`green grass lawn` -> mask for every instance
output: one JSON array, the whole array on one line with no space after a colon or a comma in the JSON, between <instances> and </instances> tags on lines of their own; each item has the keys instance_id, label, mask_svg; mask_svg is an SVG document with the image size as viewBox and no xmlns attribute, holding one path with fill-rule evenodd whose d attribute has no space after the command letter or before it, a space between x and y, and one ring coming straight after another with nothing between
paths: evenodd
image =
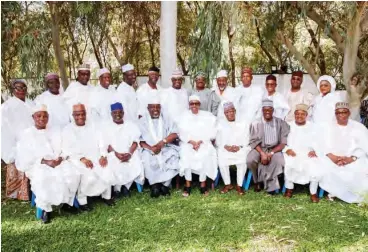
<instances>
[{"instance_id":1,"label":"green grass lawn","mask_svg":"<svg viewBox=\"0 0 368 252\"><path fill-rule=\"evenodd\" d=\"M94 203L93 212L74 215L56 212L51 224L43 225L35 219L35 209L30 207L30 203L7 200L2 202L2 251L293 251L368 251L368 209L338 201L330 202L323 200L318 204L311 204L305 191L298 193L291 199L287 200L280 195L274 197L250 191L241 197L234 191L222 196L218 190L212 191L208 197L203 197L196 188L189 198L183 198L179 190L172 190L172 195L166 198L150 199L148 187L140 194L134 190L131 198L118 201L116 206L110 208L99 202Z\"/></svg>"}]
</instances>

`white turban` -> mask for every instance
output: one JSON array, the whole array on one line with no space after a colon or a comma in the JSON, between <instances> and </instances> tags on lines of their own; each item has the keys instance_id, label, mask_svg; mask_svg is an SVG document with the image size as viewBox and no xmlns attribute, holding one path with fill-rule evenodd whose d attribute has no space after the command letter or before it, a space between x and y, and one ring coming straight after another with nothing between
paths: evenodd
<instances>
[{"instance_id":1,"label":"white turban","mask_svg":"<svg viewBox=\"0 0 368 252\"><path fill-rule=\"evenodd\" d=\"M106 68L101 68L103 69L99 69L98 73L98 77L100 77L104 74L106 73L110 73L110 71Z\"/></svg>"},{"instance_id":2,"label":"white turban","mask_svg":"<svg viewBox=\"0 0 368 252\"><path fill-rule=\"evenodd\" d=\"M133 65L128 63L128 64L122 66L122 72L124 73L129 71L134 70L134 66Z\"/></svg>"},{"instance_id":3,"label":"white turban","mask_svg":"<svg viewBox=\"0 0 368 252\"><path fill-rule=\"evenodd\" d=\"M227 71L226 70L222 70L218 72L216 76L216 80L218 78L225 77L229 77L227 75Z\"/></svg>"},{"instance_id":4,"label":"white turban","mask_svg":"<svg viewBox=\"0 0 368 252\"><path fill-rule=\"evenodd\" d=\"M324 76L320 76L317 82L317 87L319 91L320 89L320 85L322 81L328 81L330 83L331 87L331 93L335 91L336 89L336 83L335 79L331 76L327 75L322 75Z\"/></svg>"},{"instance_id":5,"label":"white turban","mask_svg":"<svg viewBox=\"0 0 368 252\"><path fill-rule=\"evenodd\" d=\"M44 111L47 112L47 106L44 104L36 104L32 109L32 114L34 114L38 112Z\"/></svg>"},{"instance_id":6,"label":"white turban","mask_svg":"<svg viewBox=\"0 0 368 252\"><path fill-rule=\"evenodd\" d=\"M196 95L191 95L189 98L189 102L194 101L199 101L200 103L200 97Z\"/></svg>"}]
</instances>

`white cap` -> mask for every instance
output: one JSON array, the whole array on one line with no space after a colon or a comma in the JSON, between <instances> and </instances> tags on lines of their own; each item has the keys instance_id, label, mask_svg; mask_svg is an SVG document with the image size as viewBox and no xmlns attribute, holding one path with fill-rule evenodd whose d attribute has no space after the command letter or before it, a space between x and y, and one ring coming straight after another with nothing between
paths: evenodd
<instances>
[{"instance_id":1,"label":"white cap","mask_svg":"<svg viewBox=\"0 0 368 252\"><path fill-rule=\"evenodd\" d=\"M128 63L128 64L122 66L122 72L124 73L128 71L134 70L134 66L133 65Z\"/></svg>"},{"instance_id":2,"label":"white cap","mask_svg":"<svg viewBox=\"0 0 368 252\"><path fill-rule=\"evenodd\" d=\"M153 94L148 97L147 104L161 104L159 95L155 93Z\"/></svg>"},{"instance_id":3,"label":"white cap","mask_svg":"<svg viewBox=\"0 0 368 252\"><path fill-rule=\"evenodd\" d=\"M106 73L110 73L110 71L106 68L101 68L103 69L99 69L98 73L98 77L99 77Z\"/></svg>"},{"instance_id":4,"label":"white cap","mask_svg":"<svg viewBox=\"0 0 368 252\"><path fill-rule=\"evenodd\" d=\"M82 70L90 71L90 65L85 63L83 64L78 67L78 71L84 71Z\"/></svg>"},{"instance_id":5,"label":"white cap","mask_svg":"<svg viewBox=\"0 0 368 252\"><path fill-rule=\"evenodd\" d=\"M171 77L174 78L179 78L183 77L183 72L179 69L177 69L173 71Z\"/></svg>"},{"instance_id":6,"label":"white cap","mask_svg":"<svg viewBox=\"0 0 368 252\"><path fill-rule=\"evenodd\" d=\"M197 95L191 95L189 98L189 102L194 101L199 101L200 103L200 97Z\"/></svg>"},{"instance_id":7,"label":"white cap","mask_svg":"<svg viewBox=\"0 0 368 252\"><path fill-rule=\"evenodd\" d=\"M36 104L32 109L32 114L34 114L38 112L44 111L47 112L47 106L44 104Z\"/></svg>"},{"instance_id":8,"label":"white cap","mask_svg":"<svg viewBox=\"0 0 368 252\"><path fill-rule=\"evenodd\" d=\"M225 70L221 70L217 73L216 78L216 79L218 78L225 77L229 77L227 75L227 71Z\"/></svg>"}]
</instances>

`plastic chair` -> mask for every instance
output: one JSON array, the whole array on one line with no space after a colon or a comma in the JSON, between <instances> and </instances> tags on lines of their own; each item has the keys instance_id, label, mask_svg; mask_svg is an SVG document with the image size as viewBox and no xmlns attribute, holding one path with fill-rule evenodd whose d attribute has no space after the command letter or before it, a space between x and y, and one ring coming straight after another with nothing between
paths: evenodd
<instances>
[{"instance_id":1,"label":"plastic chair","mask_svg":"<svg viewBox=\"0 0 368 252\"><path fill-rule=\"evenodd\" d=\"M319 198L322 198L324 194L324 190L321 188L320 187L319 196L318 194Z\"/></svg>"},{"instance_id":2,"label":"plastic chair","mask_svg":"<svg viewBox=\"0 0 368 252\"><path fill-rule=\"evenodd\" d=\"M248 191L250 186L250 184L252 177L252 172L249 168L248 170L248 175L246 175L246 179L244 179L243 183L243 187L245 191Z\"/></svg>"},{"instance_id":3,"label":"plastic chair","mask_svg":"<svg viewBox=\"0 0 368 252\"><path fill-rule=\"evenodd\" d=\"M143 191L143 185L140 184L136 182L137 189L139 193L142 193Z\"/></svg>"}]
</instances>

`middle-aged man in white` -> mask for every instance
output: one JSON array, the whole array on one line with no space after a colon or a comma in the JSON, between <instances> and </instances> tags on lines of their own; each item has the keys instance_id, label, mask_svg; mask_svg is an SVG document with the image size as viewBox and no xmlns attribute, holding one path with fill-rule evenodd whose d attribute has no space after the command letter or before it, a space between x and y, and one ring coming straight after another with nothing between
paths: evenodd
<instances>
[{"instance_id":1,"label":"middle-aged man in white","mask_svg":"<svg viewBox=\"0 0 368 252\"><path fill-rule=\"evenodd\" d=\"M318 182L320 175L320 169L318 166L318 159L315 150L315 146L317 143L314 123L307 121L308 111L308 105L304 104L299 104L295 106L294 113L295 119L289 123L290 127L290 132L287 139L287 144L284 149L285 169L284 167L286 193L283 195L287 198L291 198L293 193L294 183L303 185L309 183L310 198L313 203L318 203L319 201L317 196Z\"/></svg>"},{"instance_id":2,"label":"middle-aged man in white","mask_svg":"<svg viewBox=\"0 0 368 252\"><path fill-rule=\"evenodd\" d=\"M266 84L265 82L266 92L264 98L265 99L271 100L273 101L274 111L273 116L279 118L283 120L285 120L286 116L289 112L290 108L284 96L280 93L276 91L277 84L277 80L275 76L271 74L266 77Z\"/></svg>"},{"instance_id":3,"label":"middle-aged man in white","mask_svg":"<svg viewBox=\"0 0 368 252\"><path fill-rule=\"evenodd\" d=\"M332 200L336 197L348 203L359 203L367 200L368 192L368 130L360 123L353 120L349 119L350 113L349 104L345 102L337 102L335 112L336 120L330 123L320 124L319 135L317 139L318 143L316 152L320 160L319 169L323 170L323 175L318 185L329 193L328 199Z\"/></svg>"},{"instance_id":4,"label":"middle-aged man in white","mask_svg":"<svg viewBox=\"0 0 368 252\"><path fill-rule=\"evenodd\" d=\"M247 155L250 150L249 143L249 125L243 122L236 121L237 115L236 110L232 102L223 101L222 103L223 111L227 120L219 123L217 132L216 141L218 157L218 162L222 178L224 182L225 186L221 191L221 193L226 193L234 188L231 183L230 174L230 165L236 165L237 173L237 183L236 190L240 196L244 194L242 187L245 174L247 169L246 160Z\"/></svg>"},{"instance_id":5,"label":"middle-aged man in white","mask_svg":"<svg viewBox=\"0 0 368 252\"><path fill-rule=\"evenodd\" d=\"M216 117L209 112L200 110L200 98L195 95L189 96L189 106L190 110L184 112L178 123L179 132L179 136L182 143L180 147L180 159L179 163L180 167L180 176L184 175L186 180L183 195L184 197L188 197L191 192L192 173L199 175L200 188L201 194L208 195L208 190L206 184L207 177L213 180L217 177L217 154L212 142L216 137Z\"/></svg>"},{"instance_id":6,"label":"middle-aged man in white","mask_svg":"<svg viewBox=\"0 0 368 252\"><path fill-rule=\"evenodd\" d=\"M135 90L134 85L136 81L136 72L133 65L127 64L122 66L123 78L123 82L118 86L117 91L118 101L121 102L124 108L124 120L129 121L127 120L137 123L138 117L138 104L137 95Z\"/></svg>"},{"instance_id":7,"label":"middle-aged man in white","mask_svg":"<svg viewBox=\"0 0 368 252\"><path fill-rule=\"evenodd\" d=\"M73 165L62 156L61 144L62 146L61 131L59 127L49 127L48 122L48 115L47 108L44 104L33 107L33 115L34 125L28 128L21 133L16 149L16 167L21 171L25 172L30 181L32 191L36 196L36 206L43 210L41 218L43 223L48 223L51 217L50 214L53 205L57 206L63 203L73 206L74 197L77 191L80 180L80 175Z\"/></svg>"},{"instance_id":8,"label":"middle-aged man in white","mask_svg":"<svg viewBox=\"0 0 368 252\"><path fill-rule=\"evenodd\" d=\"M45 83L47 87L46 91L36 97L35 102L37 104L45 104L47 107L49 118L48 126L58 126L62 128L67 125L70 121L69 111L65 102L63 98L62 94L60 94L61 84L60 86L59 76L55 73L50 73L45 76Z\"/></svg>"},{"instance_id":9,"label":"middle-aged man in white","mask_svg":"<svg viewBox=\"0 0 368 252\"><path fill-rule=\"evenodd\" d=\"M80 205L80 209L83 211L90 211L91 207L87 201L87 197L102 195L102 197L105 203L110 206L114 204L114 202L111 198L111 186L116 184L116 180L112 170L108 163L107 156L107 150L102 149L100 132L93 123L86 121L86 107L82 104L77 104L73 106L73 114L74 121L69 124L63 129L62 136L62 146L63 156L66 156L74 165L81 174L81 180L77 194L77 199Z\"/></svg>"},{"instance_id":10,"label":"middle-aged man in white","mask_svg":"<svg viewBox=\"0 0 368 252\"><path fill-rule=\"evenodd\" d=\"M211 90L206 87L206 74L203 72L199 72L195 75L194 82L195 80L195 84L193 88L190 92L190 95L196 95L200 97L201 101L201 105L200 109L206 111L208 111L208 102L211 91Z\"/></svg>"},{"instance_id":11,"label":"middle-aged man in white","mask_svg":"<svg viewBox=\"0 0 368 252\"><path fill-rule=\"evenodd\" d=\"M174 70L171 77L172 85L171 87L162 90L161 95L161 107L163 116L176 123L178 118L184 112L188 110L188 94L187 90L182 87L182 85L184 78L183 73L179 70Z\"/></svg>"},{"instance_id":12,"label":"middle-aged man in white","mask_svg":"<svg viewBox=\"0 0 368 252\"><path fill-rule=\"evenodd\" d=\"M140 144L142 148L142 160L145 172L145 176L151 186L151 197L165 196L170 194L169 189L172 180L179 172L179 147L175 140L178 138L178 130L176 124L169 119L162 117L160 101L158 96L152 96L148 101L146 112L139 120L139 125L141 133L141 137Z\"/></svg>"},{"instance_id":13,"label":"middle-aged man in white","mask_svg":"<svg viewBox=\"0 0 368 252\"><path fill-rule=\"evenodd\" d=\"M103 68L98 71L99 84L90 92L89 106L91 114L90 115L93 122L98 123L106 121L112 121L110 109L110 105L117 101L117 93L115 87L111 83L111 73L107 68Z\"/></svg>"},{"instance_id":14,"label":"middle-aged man in white","mask_svg":"<svg viewBox=\"0 0 368 252\"><path fill-rule=\"evenodd\" d=\"M248 67L242 68L241 76L241 80L242 84L236 87L235 89L237 96L235 104L237 108L237 120L246 122L246 123L250 124L254 121L261 118L262 114L262 100L265 92L263 87L257 85L252 83L253 77L253 73L252 68Z\"/></svg>"}]
</instances>

